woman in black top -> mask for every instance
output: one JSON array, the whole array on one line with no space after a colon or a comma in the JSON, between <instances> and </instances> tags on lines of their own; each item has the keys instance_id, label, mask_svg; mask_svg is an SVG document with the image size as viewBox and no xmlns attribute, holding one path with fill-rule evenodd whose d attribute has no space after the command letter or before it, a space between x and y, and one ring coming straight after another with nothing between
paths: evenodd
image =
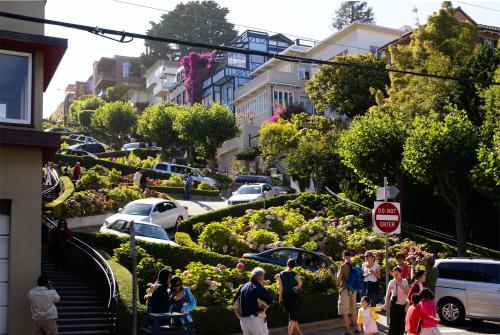
<instances>
[{"instance_id":1,"label":"woman in black top","mask_svg":"<svg viewBox=\"0 0 500 335\"><path fill-rule=\"evenodd\" d=\"M167 269L161 269L158 275L158 283L155 288L151 296L148 301L148 313L169 313L171 305L169 301L169 291L168 293L169 286L169 282L173 274Z\"/></svg>"},{"instance_id":2,"label":"woman in black top","mask_svg":"<svg viewBox=\"0 0 500 335\"><path fill-rule=\"evenodd\" d=\"M292 270L296 264L295 259L289 259L287 262L287 269L283 271L278 275L279 303L282 304L289 315L288 335L292 335L296 330L301 335L303 334L299 326L297 312L299 305L299 291L302 286L302 281L297 273Z\"/></svg>"}]
</instances>

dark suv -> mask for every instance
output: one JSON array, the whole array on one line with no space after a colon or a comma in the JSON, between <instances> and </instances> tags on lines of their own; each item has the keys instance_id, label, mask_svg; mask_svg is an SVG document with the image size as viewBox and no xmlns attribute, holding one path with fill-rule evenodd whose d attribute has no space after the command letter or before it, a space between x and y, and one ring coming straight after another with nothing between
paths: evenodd
<instances>
[{"instance_id":1,"label":"dark suv","mask_svg":"<svg viewBox=\"0 0 500 335\"><path fill-rule=\"evenodd\" d=\"M69 149L73 149L86 151L92 153L100 153L105 152L105 149L103 145L99 143L83 143L85 144L80 144L74 145L69 147Z\"/></svg>"},{"instance_id":2,"label":"dark suv","mask_svg":"<svg viewBox=\"0 0 500 335\"><path fill-rule=\"evenodd\" d=\"M240 175L235 178L232 184L232 189L237 190L241 186L245 184L264 183L269 184L276 192L276 194L292 194L296 192L296 190L288 186L283 185L282 181L276 178L272 178L271 176L255 175Z\"/></svg>"}]
</instances>

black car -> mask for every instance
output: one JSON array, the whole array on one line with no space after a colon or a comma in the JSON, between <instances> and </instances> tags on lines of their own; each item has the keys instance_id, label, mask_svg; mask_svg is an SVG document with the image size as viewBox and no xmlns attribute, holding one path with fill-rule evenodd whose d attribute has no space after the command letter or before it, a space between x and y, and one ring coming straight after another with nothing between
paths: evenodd
<instances>
[{"instance_id":1,"label":"black car","mask_svg":"<svg viewBox=\"0 0 500 335\"><path fill-rule=\"evenodd\" d=\"M280 179L276 178L272 178L271 176L255 175L240 175L235 178L232 184L232 189L237 190L241 186L245 184L261 183L265 183L271 186L275 190L277 194L292 194L296 192L296 190L288 186L283 185L283 183Z\"/></svg>"},{"instance_id":2,"label":"black car","mask_svg":"<svg viewBox=\"0 0 500 335\"><path fill-rule=\"evenodd\" d=\"M105 152L105 149L103 145L99 143L82 143L84 144L79 144L70 146L69 149L81 150L86 151L92 153L100 153Z\"/></svg>"},{"instance_id":3,"label":"black car","mask_svg":"<svg viewBox=\"0 0 500 335\"><path fill-rule=\"evenodd\" d=\"M98 159L98 157L91 153L86 151L75 149L64 149L60 151L60 153L66 155L70 155L82 157L86 157L84 156L90 157L94 159Z\"/></svg>"},{"instance_id":4,"label":"black car","mask_svg":"<svg viewBox=\"0 0 500 335\"><path fill-rule=\"evenodd\" d=\"M291 258L296 260L297 265L311 271L316 271L323 267L331 268L333 265L333 261L327 256L323 254L303 249L291 247L280 247L274 249L268 250L261 253L246 253L241 257L244 258L251 259L262 262L269 263L285 267L289 258Z\"/></svg>"}]
</instances>

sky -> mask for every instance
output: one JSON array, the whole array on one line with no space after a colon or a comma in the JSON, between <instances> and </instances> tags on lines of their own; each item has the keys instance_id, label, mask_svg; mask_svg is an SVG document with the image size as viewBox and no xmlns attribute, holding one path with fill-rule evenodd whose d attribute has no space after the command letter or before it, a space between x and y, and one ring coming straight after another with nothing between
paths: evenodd
<instances>
[{"instance_id":1,"label":"sky","mask_svg":"<svg viewBox=\"0 0 500 335\"><path fill-rule=\"evenodd\" d=\"M228 19L240 33L249 27L273 33L280 32L294 39L299 37L320 40L334 33L330 28L332 15L340 4L340 0L216 0L220 5L229 9ZM174 9L176 4L187 1L167 0L73 0L47 0L44 18L137 33L145 33L150 27L150 21L158 22L164 11L136 6L135 4L157 8L167 11ZM60 27L45 25L45 35L68 39L68 48L48 88L44 94L44 117L48 117L65 97L64 88L77 80L84 81L92 74L92 63L102 57L111 57L115 55L138 56L144 51L144 41L135 40L127 44L118 43L81 31ZM416 6L420 24L425 23L428 16L440 8L441 1L366 1L373 9L377 25L400 29L403 25L415 26L416 14L412 11ZM477 23L500 26L500 1L481 1L467 0L466 2L454 1L452 5L462 7Z\"/></svg>"}]
</instances>

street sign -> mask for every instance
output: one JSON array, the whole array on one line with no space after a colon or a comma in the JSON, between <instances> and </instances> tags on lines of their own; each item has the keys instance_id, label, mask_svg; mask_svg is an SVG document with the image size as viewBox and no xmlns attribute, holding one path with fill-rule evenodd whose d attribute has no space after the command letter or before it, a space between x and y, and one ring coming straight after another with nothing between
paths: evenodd
<instances>
[{"instance_id":1,"label":"street sign","mask_svg":"<svg viewBox=\"0 0 500 335\"><path fill-rule=\"evenodd\" d=\"M386 191L385 191L384 191L384 187L379 187L376 192L376 200L385 200L386 198L389 199L394 199L399 193L399 189L395 186L387 186L386 188L385 186ZM385 192L387 193L386 195Z\"/></svg>"},{"instance_id":2,"label":"street sign","mask_svg":"<svg viewBox=\"0 0 500 335\"><path fill-rule=\"evenodd\" d=\"M395 202L383 202L375 201L374 204L373 215L374 231L379 233L390 234L401 234L401 225L400 204Z\"/></svg>"}]
</instances>

